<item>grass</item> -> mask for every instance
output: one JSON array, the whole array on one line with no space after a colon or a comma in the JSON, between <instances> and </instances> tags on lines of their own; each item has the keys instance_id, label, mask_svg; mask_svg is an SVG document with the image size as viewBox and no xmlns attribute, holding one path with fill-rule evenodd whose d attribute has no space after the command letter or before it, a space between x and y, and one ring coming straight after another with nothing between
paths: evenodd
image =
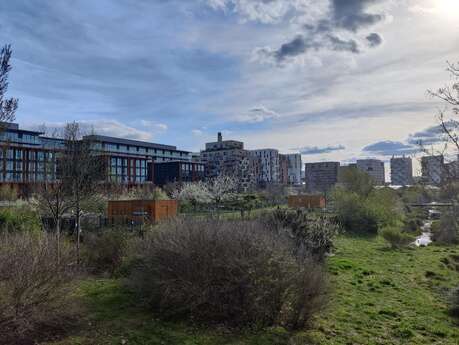
<instances>
[{"instance_id":1,"label":"grass","mask_svg":"<svg viewBox=\"0 0 459 345\"><path fill-rule=\"evenodd\" d=\"M87 314L74 334L52 345L126 344L191 345L242 345L371 344L459 344L459 327L447 313L446 296L449 289L459 285L459 247L432 247L414 249L390 250L382 238L353 238L341 236L336 242L336 255L327 260L331 279L330 303L315 319L311 330L290 334L281 328L273 328L260 333L235 334L223 329L204 329L187 324L165 322L158 319L150 312L135 306L131 295L120 287L117 280L90 280L82 282L78 290L78 296L87 306Z\"/></svg>"}]
</instances>

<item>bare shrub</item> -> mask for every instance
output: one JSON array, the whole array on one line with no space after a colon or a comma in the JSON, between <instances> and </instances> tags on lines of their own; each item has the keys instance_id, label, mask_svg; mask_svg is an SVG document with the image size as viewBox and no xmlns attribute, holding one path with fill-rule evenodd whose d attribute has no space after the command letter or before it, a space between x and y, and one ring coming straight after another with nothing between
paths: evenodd
<instances>
[{"instance_id":1,"label":"bare shrub","mask_svg":"<svg viewBox=\"0 0 459 345\"><path fill-rule=\"evenodd\" d=\"M267 229L263 224L257 221L232 221L179 219L162 225L138 244L129 279L129 284L143 299L145 303L153 307L163 316L171 318L187 318L207 323L221 323L231 326L258 327L277 325L293 328L304 326L313 314L322 306L325 287L325 277L321 265L308 257L298 257L294 255L294 242L284 231L276 233Z\"/></svg>"},{"instance_id":2,"label":"bare shrub","mask_svg":"<svg viewBox=\"0 0 459 345\"><path fill-rule=\"evenodd\" d=\"M54 238L45 235L29 234L2 235L0 245L0 323L1 335L0 343L10 344L21 343L35 343L36 340L47 336L43 333L48 329L54 333L66 326L67 316L64 312L67 308L62 307L66 300L65 289L74 274L71 265L71 254L66 246L61 246L61 256L58 262L57 257L57 244Z\"/></svg>"},{"instance_id":3,"label":"bare shrub","mask_svg":"<svg viewBox=\"0 0 459 345\"><path fill-rule=\"evenodd\" d=\"M118 229L111 229L96 233L89 233L84 236L83 259L90 272L95 273L107 273L111 276L115 275L120 267L125 254L128 240L128 236L126 232Z\"/></svg>"}]
</instances>

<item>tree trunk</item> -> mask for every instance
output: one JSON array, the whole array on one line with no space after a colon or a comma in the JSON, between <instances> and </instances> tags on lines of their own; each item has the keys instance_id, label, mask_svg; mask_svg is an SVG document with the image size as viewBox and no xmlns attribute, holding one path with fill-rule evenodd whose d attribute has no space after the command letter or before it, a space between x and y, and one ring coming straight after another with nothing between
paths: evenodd
<instances>
[{"instance_id":1,"label":"tree trunk","mask_svg":"<svg viewBox=\"0 0 459 345\"><path fill-rule=\"evenodd\" d=\"M76 247L77 251L77 265L79 268L80 264L80 244L81 236L80 217L80 209L79 202L77 202L76 211L76 224L75 224L77 235Z\"/></svg>"},{"instance_id":2,"label":"tree trunk","mask_svg":"<svg viewBox=\"0 0 459 345\"><path fill-rule=\"evenodd\" d=\"M61 232L60 225L60 217L57 217L56 222L56 228L57 246L57 263L60 264L60 230Z\"/></svg>"}]
</instances>

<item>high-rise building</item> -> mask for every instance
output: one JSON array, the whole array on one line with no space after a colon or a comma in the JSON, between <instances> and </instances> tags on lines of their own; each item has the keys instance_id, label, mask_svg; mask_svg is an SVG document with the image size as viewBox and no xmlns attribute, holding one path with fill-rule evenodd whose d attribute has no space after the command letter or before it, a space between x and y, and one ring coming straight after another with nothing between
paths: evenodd
<instances>
[{"instance_id":1,"label":"high-rise building","mask_svg":"<svg viewBox=\"0 0 459 345\"><path fill-rule=\"evenodd\" d=\"M442 183L444 172L445 166L444 159L443 155L435 155L431 156L426 156L422 157L421 162L422 173L423 181L428 184L435 185L439 185Z\"/></svg>"},{"instance_id":2,"label":"high-rise building","mask_svg":"<svg viewBox=\"0 0 459 345\"><path fill-rule=\"evenodd\" d=\"M259 160L254 157L249 151L244 149L244 145L241 141L227 140L224 141L221 133L218 133L218 140L215 142L206 143L206 149L201 152L201 160L206 164L206 178L214 178L220 176L231 176L236 178L239 184L240 190L247 191L255 187L260 168Z\"/></svg>"},{"instance_id":3,"label":"high-rise building","mask_svg":"<svg viewBox=\"0 0 459 345\"><path fill-rule=\"evenodd\" d=\"M326 192L332 188L337 183L338 179L338 175L340 164L339 162L319 162L315 163L305 163L305 177L306 187L309 192Z\"/></svg>"},{"instance_id":4,"label":"high-rise building","mask_svg":"<svg viewBox=\"0 0 459 345\"><path fill-rule=\"evenodd\" d=\"M301 184L302 174L302 159L301 154L297 153L298 154L286 154L285 156L287 157L288 163L288 183L294 185L299 185Z\"/></svg>"},{"instance_id":5,"label":"high-rise building","mask_svg":"<svg viewBox=\"0 0 459 345\"><path fill-rule=\"evenodd\" d=\"M287 185L289 182L288 168L289 164L287 163L289 163L287 155L281 154L279 154L279 183L283 185Z\"/></svg>"},{"instance_id":6,"label":"high-rise building","mask_svg":"<svg viewBox=\"0 0 459 345\"><path fill-rule=\"evenodd\" d=\"M384 162L376 159L363 159L361 160L357 160L356 164L358 169L365 172L372 177L376 185L385 185L385 169Z\"/></svg>"},{"instance_id":7,"label":"high-rise building","mask_svg":"<svg viewBox=\"0 0 459 345\"><path fill-rule=\"evenodd\" d=\"M392 157L390 162L391 172L391 184L398 186L405 186L413 184L413 174L412 159L409 157Z\"/></svg>"},{"instance_id":8,"label":"high-rise building","mask_svg":"<svg viewBox=\"0 0 459 345\"><path fill-rule=\"evenodd\" d=\"M161 187L169 183L174 183L195 182L203 180L205 177L205 164L196 162L173 161L168 162L158 162L153 165L154 168L153 179L154 184Z\"/></svg>"},{"instance_id":9,"label":"high-rise building","mask_svg":"<svg viewBox=\"0 0 459 345\"><path fill-rule=\"evenodd\" d=\"M280 182L279 152L275 149L262 149L258 150L254 150L250 151L252 156L260 162L260 169L259 182L263 184L275 184Z\"/></svg>"}]
</instances>

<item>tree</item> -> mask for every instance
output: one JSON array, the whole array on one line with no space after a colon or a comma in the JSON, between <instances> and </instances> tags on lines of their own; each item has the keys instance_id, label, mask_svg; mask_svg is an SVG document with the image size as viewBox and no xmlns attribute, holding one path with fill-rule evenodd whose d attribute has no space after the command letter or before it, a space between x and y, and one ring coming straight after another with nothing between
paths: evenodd
<instances>
[{"instance_id":1,"label":"tree","mask_svg":"<svg viewBox=\"0 0 459 345\"><path fill-rule=\"evenodd\" d=\"M65 147L59 158L59 177L62 181L65 191L71 200L72 207L75 217L76 243L77 249L76 253L77 257L77 263L80 264L81 221L80 221L83 209L83 203L87 203L91 199L100 196L96 191L99 184L104 175L102 163L91 148L91 142L85 139L78 123L74 122L66 125L64 129L64 137Z\"/></svg>"},{"instance_id":2,"label":"tree","mask_svg":"<svg viewBox=\"0 0 459 345\"><path fill-rule=\"evenodd\" d=\"M361 170L356 167L352 167L344 170L341 177L342 179L342 183L344 188L349 191L365 197L371 193L374 188L374 181L372 177L368 174Z\"/></svg>"},{"instance_id":3,"label":"tree","mask_svg":"<svg viewBox=\"0 0 459 345\"><path fill-rule=\"evenodd\" d=\"M201 204L209 204L211 201L211 196L206 184L200 181L199 182L189 183L184 183L180 188L175 190L172 195L174 199L189 202L192 206L195 211L197 206Z\"/></svg>"},{"instance_id":4,"label":"tree","mask_svg":"<svg viewBox=\"0 0 459 345\"><path fill-rule=\"evenodd\" d=\"M10 45L5 45L0 52L0 120L1 126L5 126L4 122L10 122L14 121L15 117L15 113L17 109L18 104L18 100L13 98L8 99L4 98L8 89L8 81L9 73L11 69L10 60L12 54L12 50Z\"/></svg>"}]
</instances>

